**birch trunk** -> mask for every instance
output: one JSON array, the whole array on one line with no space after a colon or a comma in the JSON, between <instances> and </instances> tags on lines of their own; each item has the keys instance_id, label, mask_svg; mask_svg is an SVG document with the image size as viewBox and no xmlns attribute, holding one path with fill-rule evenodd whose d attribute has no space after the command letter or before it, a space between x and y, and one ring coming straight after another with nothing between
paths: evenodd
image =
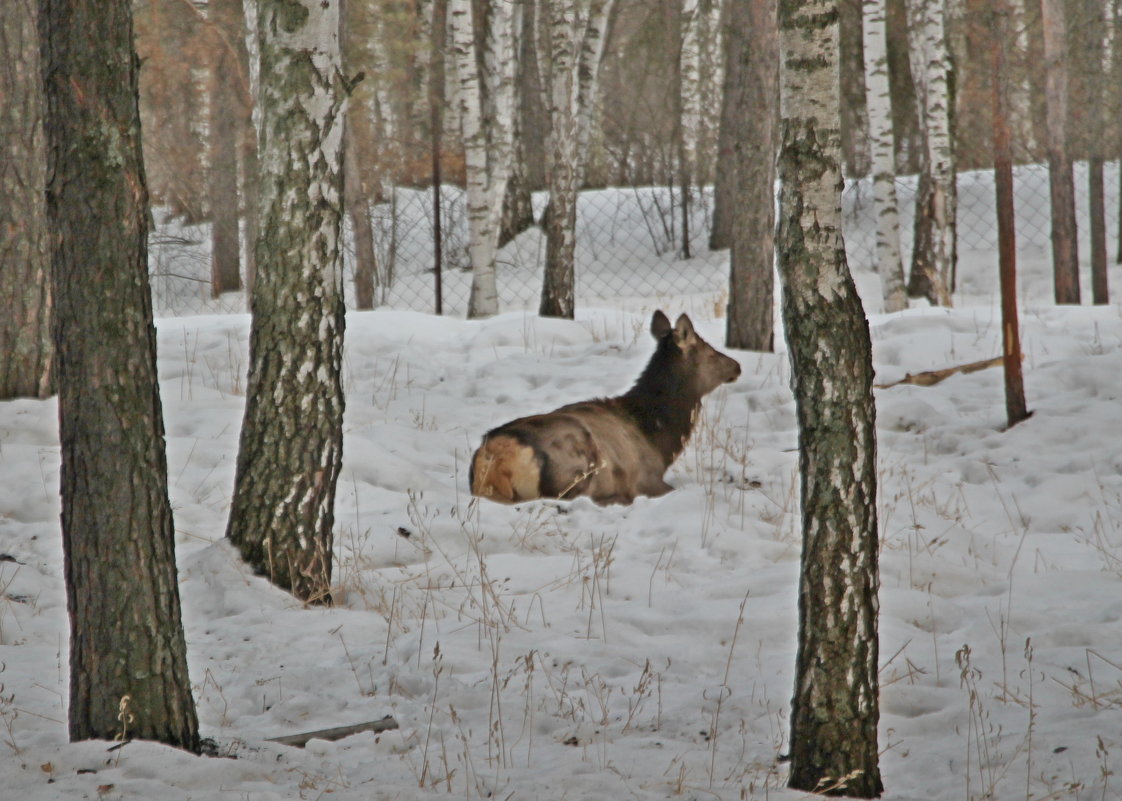
<instances>
[{"instance_id":1,"label":"birch trunk","mask_svg":"<svg viewBox=\"0 0 1122 801\"><path fill-rule=\"evenodd\" d=\"M1051 234L1053 261L1055 302L1059 304L1080 304L1080 293L1073 168L1069 149L1067 125L1068 108L1067 104L1068 84L1065 10L1063 0L1041 0L1041 5L1045 66L1049 173L1051 201Z\"/></svg>"},{"instance_id":2,"label":"birch trunk","mask_svg":"<svg viewBox=\"0 0 1122 801\"><path fill-rule=\"evenodd\" d=\"M471 0L449 0L448 13L452 31L454 60L457 74L461 129L464 142L469 233L468 249L473 276L468 312L470 318L488 317L499 312L496 274L496 258L501 227L502 206L512 163L513 99L516 56L515 42L520 26L521 5L496 0L487 4L485 20L476 21ZM482 54L477 52L476 24L485 26Z\"/></svg>"},{"instance_id":3,"label":"birch trunk","mask_svg":"<svg viewBox=\"0 0 1122 801\"><path fill-rule=\"evenodd\" d=\"M778 165L781 183L777 251L799 432L803 543L799 587L799 625L795 687L791 710L789 787L859 797L876 797L883 791L878 764L878 543L876 511L876 448L870 335L862 307L847 265L841 231L842 155L839 106L837 0L779 0L782 53L782 143Z\"/></svg>"},{"instance_id":4,"label":"birch trunk","mask_svg":"<svg viewBox=\"0 0 1122 801\"><path fill-rule=\"evenodd\" d=\"M603 54L608 19L614 0L543 0L547 8L547 41L539 45L542 78L551 120L548 181L550 193L548 218L546 224L546 260L540 311L543 316L573 318L575 310L574 267L577 195L582 182L594 104L598 94L598 73Z\"/></svg>"},{"instance_id":5,"label":"birch trunk","mask_svg":"<svg viewBox=\"0 0 1122 801\"><path fill-rule=\"evenodd\" d=\"M876 269L881 279L885 311L894 312L908 308L908 302L900 248L899 219L895 181L895 143L887 62L886 0L863 0L863 26L866 84L874 195L874 211L877 223L876 240Z\"/></svg>"},{"instance_id":6,"label":"birch trunk","mask_svg":"<svg viewBox=\"0 0 1122 801\"><path fill-rule=\"evenodd\" d=\"M906 0L909 31L910 57L917 93L917 109L924 135L923 171L927 179L926 192L917 195L915 246L909 294L914 297L926 297L934 304L951 306L956 264L956 216L957 196L953 128L954 84L953 65L948 47L945 23L947 8L946 0Z\"/></svg>"},{"instance_id":7,"label":"birch trunk","mask_svg":"<svg viewBox=\"0 0 1122 801\"><path fill-rule=\"evenodd\" d=\"M245 415L240 438L235 485L227 535L257 571L304 601L330 601L335 490L342 457L343 396L341 378L344 317L341 235L343 132L346 91L342 85L337 2L325 0L258 0L261 208L260 231L256 246L258 273L251 298L250 364Z\"/></svg>"}]
</instances>

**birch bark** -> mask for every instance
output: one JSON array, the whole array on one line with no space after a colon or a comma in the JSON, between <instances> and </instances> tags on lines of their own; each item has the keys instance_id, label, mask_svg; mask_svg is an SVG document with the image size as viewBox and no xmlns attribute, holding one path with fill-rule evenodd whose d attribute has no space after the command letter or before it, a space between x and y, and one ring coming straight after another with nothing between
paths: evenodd
<instances>
[{"instance_id":1,"label":"birch bark","mask_svg":"<svg viewBox=\"0 0 1122 801\"><path fill-rule=\"evenodd\" d=\"M330 601L335 490L342 457L343 394L341 377L344 316L341 236L343 129L346 98L341 71L337 0L258 0L260 147L260 230L256 245L258 273L251 297L250 365L245 415L240 438L235 485L227 534L246 560L259 572L304 601Z\"/></svg>"},{"instance_id":2,"label":"birch bark","mask_svg":"<svg viewBox=\"0 0 1122 801\"><path fill-rule=\"evenodd\" d=\"M468 249L473 276L467 316L473 318L492 316L499 311L496 275L496 263L503 201L512 163L513 99L516 56L516 32L520 30L521 5L497 0L488 3L484 20L476 20L472 0L449 0L448 13L453 38L453 54L458 84L458 99L465 158L469 236ZM478 25L484 26L483 51L478 53L475 30Z\"/></svg>"},{"instance_id":3,"label":"birch bark","mask_svg":"<svg viewBox=\"0 0 1122 801\"><path fill-rule=\"evenodd\" d=\"M540 311L543 316L573 318L575 309L574 267L577 195L582 181L594 105L598 91L598 74L603 55L608 19L614 0L544 0L547 9L546 41L539 44L538 50L550 119L548 184L550 193L548 218L546 222L546 260Z\"/></svg>"},{"instance_id":4,"label":"birch bark","mask_svg":"<svg viewBox=\"0 0 1122 801\"><path fill-rule=\"evenodd\" d=\"M892 312L907 309L908 303L900 247L899 224L895 178L895 143L887 62L886 0L863 0L863 28L866 87L873 179L875 217L877 222L876 239L876 269L881 279L885 311Z\"/></svg>"},{"instance_id":5,"label":"birch bark","mask_svg":"<svg viewBox=\"0 0 1122 801\"><path fill-rule=\"evenodd\" d=\"M953 128L954 84L953 64L947 42L945 23L947 12L947 0L906 0L909 33L910 57L917 96L917 110L924 133L923 174L920 181L922 190L917 194L916 229L909 294L915 297L926 297L934 304L951 306L956 262L956 220L957 194Z\"/></svg>"},{"instance_id":6,"label":"birch bark","mask_svg":"<svg viewBox=\"0 0 1122 801\"><path fill-rule=\"evenodd\" d=\"M841 231L842 152L840 131L837 0L780 0L779 13L782 53L782 90L778 259L783 291L783 307L798 419L803 541L799 587L799 626L794 697L790 713L790 788L859 797L876 797L883 791L878 764L878 544L876 510L876 448L870 336L861 303L847 265Z\"/></svg>"}]
</instances>

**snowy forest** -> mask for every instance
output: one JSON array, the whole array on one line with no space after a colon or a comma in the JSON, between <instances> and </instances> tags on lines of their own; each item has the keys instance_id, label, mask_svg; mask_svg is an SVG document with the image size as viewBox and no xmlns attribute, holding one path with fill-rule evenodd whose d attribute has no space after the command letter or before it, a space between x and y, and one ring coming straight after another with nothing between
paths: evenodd
<instances>
[{"instance_id":1,"label":"snowy forest","mask_svg":"<svg viewBox=\"0 0 1122 801\"><path fill-rule=\"evenodd\" d=\"M25 799L806 798L815 795L964 800L1119 799L1122 698L1122 308L1113 289L1122 278L1122 1L1099 0L16 0L0 5L0 305L0 788Z\"/></svg>"}]
</instances>

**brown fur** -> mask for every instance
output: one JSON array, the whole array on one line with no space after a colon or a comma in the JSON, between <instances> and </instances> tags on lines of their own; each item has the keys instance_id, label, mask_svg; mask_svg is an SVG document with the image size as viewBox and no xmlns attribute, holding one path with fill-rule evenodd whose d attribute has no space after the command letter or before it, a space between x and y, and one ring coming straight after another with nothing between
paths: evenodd
<instances>
[{"instance_id":1,"label":"brown fur","mask_svg":"<svg viewBox=\"0 0 1122 801\"><path fill-rule=\"evenodd\" d=\"M631 503L637 495L659 496L673 488L663 480L663 475L682 449L693 427L702 397L721 384L733 381L741 374L739 365L697 336L688 317L683 314L672 329L663 312L654 313L650 330L660 344L634 387L622 396L567 405L547 414L520 418L488 432L472 460L470 472L471 493L509 504L541 497L568 498L586 494L599 503Z\"/></svg>"},{"instance_id":2,"label":"brown fur","mask_svg":"<svg viewBox=\"0 0 1122 801\"><path fill-rule=\"evenodd\" d=\"M537 488L539 481L539 473L532 448L521 445L514 438L500 435L487 439L476 452L471 467L473 479L472 493L508 504L537 497Z\"/></svg>"}]
</instances>

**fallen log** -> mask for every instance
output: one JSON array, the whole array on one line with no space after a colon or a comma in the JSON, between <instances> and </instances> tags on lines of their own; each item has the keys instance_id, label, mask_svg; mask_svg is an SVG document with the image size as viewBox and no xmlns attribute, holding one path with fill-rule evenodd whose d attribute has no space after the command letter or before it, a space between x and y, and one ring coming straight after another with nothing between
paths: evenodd
<instances>
[{"instance_id":1,"label":"fallen log","mask_svg":"<svg viewBox=\"0 0 1122 801\"><path fill-rule=\"evenodd\" d=\"M359 733L368 731L375 732L397 729L399 723L391 716L387 716L379 720L319 730L304 733L272 738L266 741L280 744L302 748L312 739L318 739L334 741Z\"/></svg>"},{"instance_id":2,"label":"fallen log","mask_svg":"<svg viewBox=\"0 0 1122 801\"><path fill-rule=\"evenodd\" d=\"M902 384L908 384L922 386L932 386L955 374L967 374L993 367L1002 366L1005 357L998 357L952 367L913 374L909 373L901 380L885 384L874 384L875 388L882 389L893 387Z\"/></svg>"}]
</instances>

